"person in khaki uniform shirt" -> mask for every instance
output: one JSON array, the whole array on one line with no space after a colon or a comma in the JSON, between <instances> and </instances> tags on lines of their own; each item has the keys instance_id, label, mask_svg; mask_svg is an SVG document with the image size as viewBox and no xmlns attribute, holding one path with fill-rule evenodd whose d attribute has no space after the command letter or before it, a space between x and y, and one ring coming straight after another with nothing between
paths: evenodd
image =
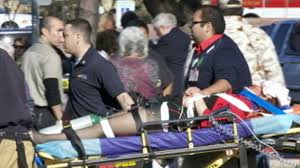
<instances>
[{"instance_id":1,"label":"person in khaki uniform shirt","mask_svg":"<svg viewBox=\"0 0 300 168\"><path fill-rule=\"evenodd\" d=\"M22 68L25 74L25 78L28 83L30 93L34 101L35 106L34 111L35 115L34 120L34 124L35 128L39 129L55 124L56 120L61 120L63 115L63 109L62 105L65 99L63 94L62 83L62 65L60 56L56 52L52 46L59 48L63 45L64 40L63 36L64 24L61 20L55 17L49 16L42 21L41 35L38 41L25 52L23 57Z\"/></svg>"},{"instance_id":2,"label":"person in khaki uniform shirt","mask_svg":"<svg viewBox=\"0 0 300 168\"><path fill-rule=\"evenodd\" d=\"M242 52L248 64L252 78L253 84L257 84L264 80L267 80L279 83L285 86L285 83L282 71L277 55L274 45L271 39L263 30L248 23L242 16L243 11L240 0L219 0L219 6L224 12L226 25L225 34L232 38L233 40L238 46Z\"/></svg>"}]
</instances>

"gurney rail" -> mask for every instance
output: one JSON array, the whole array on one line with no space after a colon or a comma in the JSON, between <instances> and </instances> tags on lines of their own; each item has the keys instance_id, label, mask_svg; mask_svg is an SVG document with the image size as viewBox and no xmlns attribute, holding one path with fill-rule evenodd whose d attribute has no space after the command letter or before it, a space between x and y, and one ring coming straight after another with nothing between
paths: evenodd
<instances>
[{"instance_id":1,"label":"gurney rail","mask_svg":"<svg viewBox=\"0 0 300 168\"><path fill-rule=\"evenodd\" d=\"M191 123L189 122L201 121L210 120L211 116L197 116L199 117L187 118L171 120L157 121L153 121L142 123L142 127L143 129L147 129L152 128L156 126L160 126L163 124L173 124L177 126L188 126L186 125ZM211 115L215 118L221 117L222 118L226 118L228 122L233 122L234 116L231 114L230 113L228 108L224 108L219 110L213 111L215 112Z\"/></svg>"}]
</instances>

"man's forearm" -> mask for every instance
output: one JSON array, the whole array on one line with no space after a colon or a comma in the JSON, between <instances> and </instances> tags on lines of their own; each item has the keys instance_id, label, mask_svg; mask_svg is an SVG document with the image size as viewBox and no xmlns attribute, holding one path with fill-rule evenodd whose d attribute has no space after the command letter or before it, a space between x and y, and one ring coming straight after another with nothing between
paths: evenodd
<instances>
[{"instance_id":1,"label":"man's forearm","mask_svg":"<svg viewBox=\"0 0 300 168\"><path fill-rule=\"evenodd\" d=\"M63 115L63 111L61 105L59 104L57 105L55 105L51 106L51 109L53 113L57 120L62 120Z\"/></svg>"},{"instance_id":2,"label":"man's forearm","mask_svg":"<svg viewBox=\"0 0 300 168\"><path fill-rule=\"evenodd\" d=\"M222 92L226 92L230 90L231 88L232 90L232 87L230 83L226 80L224 79L222 79L215 82L215 83L207 88L203 89L201 92L205 95L210 95L216 93Z\"/></svg>"},{"instance_id":3,"label":"man's forearm","mask_svg":"<svg viewBox=\"0 0 300 168\"><path fill-rule=\"evenodd\" d=\"M165 89L164 87L163 94L161 95L166 96L171 95L173 88L173 83L170 83Z\"/></svg>"}]
</instances>

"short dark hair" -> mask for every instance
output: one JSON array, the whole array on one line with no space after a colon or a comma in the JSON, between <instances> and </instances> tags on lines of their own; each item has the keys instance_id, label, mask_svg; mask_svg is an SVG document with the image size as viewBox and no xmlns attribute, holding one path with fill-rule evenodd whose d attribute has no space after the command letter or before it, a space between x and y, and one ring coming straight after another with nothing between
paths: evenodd
<instances>
[{"instance_id":1,"label":"short dark hair","mask_svg":"<svg viewBox=\"0 0 300 168\"><path fill-rule=\"evenodd\" d=\"M40 29L45 28L49 29L50 27L50 17L45 17L41 19L40 22Z\"/></svg>"},{"instance_id":2,"label":"short dark hair","mask_svg":"<svg viewBox=\"0 0 300 168\"><path fill-rule=\"evenodd\" d=\"M78 31L82 33L83 33L83 34L85 38L86 42L90 42L91 35L92 31L92 28L90 24L87 20L81 18L78 18L71 20L66 23L69 24L73 27L71 28L76 30L74 31Z\"/></svg>"},{"instance_id":3,"label":"short dark hair","mask_svg":"<svg viewBox=\"0 0 300 168\"><path fill-rule=\"evenodd\" d=\"M233 15L242 16L243 14L243 8L241 7L238 7L234 8L228 8L222 9L224 16L229 16Z\"/></svg>"},{"instance_id":4,"label":"short dark hair","mask_svg":"<svg viewBox=\"0 0 300 168\"><path fill-rule=\"evenodd\" d=\"M14 46L16 42L19 42L23 44L25 49L27 49L28 48L30 44L29 43L29 39L28 38L24 36L20 36L20 37L15 38L14 42Z\"/></svg>"},{"instance_id":5,"label":"short dark hair","mask_svg":"<svg viewBox=\"0 0 300 168\"><path fill-rule=\"evenodd\" d=\"M146 22L143 21L139 19L134 19L136 20L133 20L129 22L128 23L126 27L134 26L137 27L141 28L141 27L145 29L147 33L149 33L149 29Z\"/></svg>"},{"instance_id":6,"label":"short dark hair","mask_svg":"<svg viewBox=\"0 0 300 168\"><path fill-rule=\"evenodd\" d=\"M139 19L138 15L134 12L133 11L129 11L125 13L124 13L121 18L121 25L123 28L127 27L127 25L130 21Z\"/></svg>"},{"instance_id":7,"label":"short dark hair","mask_svg":"<svg viewBox=\"0 0 300 168\"><path fill-rule=\"evenodd\" d=\"M235 15L242 16L243 14L243 10L241 0L228 0L230 1L225 2L227 1L220 1L218 5L218 7L222 10L224 15L227 16Z\"/></svg>"},{"instance_id":8,"label":"short dark hair","mask_svg":"<svg viewBox=\"0 0 300 168\"><path fill-rule=\"evenodd\" d=\"M42 35L42 29L44 28L48 30L52 29L51 28L52 22L55 20L63 21L59 18L54 16L47 16L43 18L40 20L40 32Z\"/></svg>"},{"instance_id":9,"label":"short dark hair","mask_svg":"<svg viewBox=\"0 0 300 168\"><path fill-rule=\"evenodd\" d=\"M109 54L110 54L114 53L118 51L118 35L119 35L117 31L113 30L106 30L97 34L96 43L96 49L99 51L103 50Z\"/></svg>"},{"instance_id":10,"label":"short dark hair","mask_svg":"<svg viewBox=\"0 0 300 168\"><path fill-rule=\"evenodd\" d=\"M198 8L198 10L202 11L202 20L204 21L211 22L213 28L216 34L219 34L224 33L225 29L225 22L224 17L222 12L218 7L210 5L203 5Z\"/></svg>"}]
</instances>

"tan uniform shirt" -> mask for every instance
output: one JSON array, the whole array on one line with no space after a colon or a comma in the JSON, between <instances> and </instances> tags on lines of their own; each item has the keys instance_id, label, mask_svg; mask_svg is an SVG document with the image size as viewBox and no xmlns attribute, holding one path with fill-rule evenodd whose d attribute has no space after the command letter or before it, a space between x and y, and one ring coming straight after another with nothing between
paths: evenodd
<instances>
[{"instance_id":1,"label":"tan uniform shirt","mask_svg":"<svg viewBox=\"0 0 300 168\"><path fill-rule=\"evenodd\" d=\"M248 64L252 78L253 84L257 84L264 80L268 80L279 83L285 85L285 83L282 71L277 55L274 45L270 37L261 29L253 26L249 24L246 20L239 16L225 16L226 27L225 34L232 38L234 42L238 45L246 60Z\"/></svg>"},{"instance_id":2,"label":"tan uniform shirt","mask_svg":"<svg viewBox=\"0 0 300 168\"><path fill-rule=\"evenodd\" d=\"M63 93L62 84L62 65L60 57L49 43L40 38L38 42L34 44L25 52L23 56L22 69L29 87L30 93L34 101L34 105L45 107L43 106L48 106L47 101L45 95L45 87L42 80L49 78L54 78L58 79L59 83L59 88L61 99L62 104L64 104L66 99Z\"/></svg>"}]
</instances>

